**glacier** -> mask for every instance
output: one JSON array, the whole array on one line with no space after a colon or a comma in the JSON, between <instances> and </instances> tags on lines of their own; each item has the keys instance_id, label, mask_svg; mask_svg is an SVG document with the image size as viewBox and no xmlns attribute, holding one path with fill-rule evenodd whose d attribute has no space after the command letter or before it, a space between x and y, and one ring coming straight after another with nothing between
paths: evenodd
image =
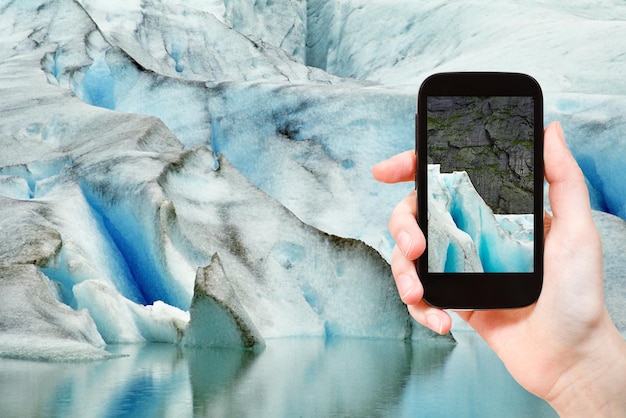
<instances>
[{"instance_id":1,"label":"glacier","mask_svg":"<svg viewBox=\"0 0 626 418\"><path fill-rule=\"evenodd\" d=\"M388 263L393 242L385 227L394 205L414 186L377 184L369 172L373 163L413 147L415 96L420 82L431 72L449 70L499 70L529 72L544 88L546 120L560 119L571 147L585 174L604 243L606 300L615 323L626 333L625 243L626 185L620 175L626 156L626 81L619 74L626 60L620 43L606 40L626 38L626 6L616 1L592 8L580 0L563 5L506 1L495 5L484 1L423 3L310 0L306 2L178 1L32 0L0 3L0 144L0 299L0 355L23 358L73 360L109 357L105 344L152 341L186 345L259 346L287 336L433 339L433 334L412 323L395 290ZM489 225L525 240L524 220L493 218ZM442 241L456 236L442 222ZM476 244L466 236L460 248Z\"/></svg>"},{"instance_id":2,"label":"glacier","mask_svg":"<svg viewBox=\"0 0 626 418\"><path fill-rule=\"evenodd\" d=\"M467 172L463 171L455 171L451 173L440 173L440 164L433 164L428 167L429 212L428 269L432 272L531 272L533 268L533 215L495 215L489 206L474 187Z\"/></svg>"}]
</instances>

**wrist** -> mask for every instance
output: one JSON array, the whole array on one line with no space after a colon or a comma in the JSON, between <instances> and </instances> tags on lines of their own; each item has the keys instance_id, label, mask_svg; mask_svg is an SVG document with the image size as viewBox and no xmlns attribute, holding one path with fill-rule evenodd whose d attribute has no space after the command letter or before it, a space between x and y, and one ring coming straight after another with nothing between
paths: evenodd
<instances>
[{"instance_id":1,"label":"wrist","mask_svg":"<svg viewBox=\"0 0 626 418\"><path fill-rule=\"evenodd\" d=\"M586 354L559 378L549 395L546 399L561 417L587 417L591 416L614 417L626 417L626 342L609 319L601 336L593 337L589 348L582 352Z\"/></svg>"}]
</instances>

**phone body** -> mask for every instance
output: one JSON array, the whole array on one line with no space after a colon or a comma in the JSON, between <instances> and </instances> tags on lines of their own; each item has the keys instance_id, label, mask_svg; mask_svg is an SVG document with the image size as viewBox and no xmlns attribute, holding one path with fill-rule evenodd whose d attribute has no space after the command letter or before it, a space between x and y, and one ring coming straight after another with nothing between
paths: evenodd
<instances>
[{"instance_id":1,"label":"phone body","mask_svg":"<svg viewBox=\"0 0 626 418\"><path fill-rule=\"evenodd\" d=\"M540 295L543 278L543 100L540 86L531 76L518 73L484 72L435 73L422 83L417 97L416 138L417 167L416 178L418 222L426 238L426 251L416 262L426 302L435 307L463 310L518 308L532 304Z\"/></svg>"}]
</instances>

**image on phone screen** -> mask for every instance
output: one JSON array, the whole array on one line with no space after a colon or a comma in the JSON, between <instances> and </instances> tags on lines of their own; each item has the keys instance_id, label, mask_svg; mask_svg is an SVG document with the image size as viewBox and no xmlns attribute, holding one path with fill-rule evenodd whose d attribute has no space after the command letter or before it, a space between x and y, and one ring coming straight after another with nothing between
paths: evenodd
<instances>
[{"instance_id":1,"label":"image on phone screen","mask_svg":"<svg viewBox=\"0 0 626 418\"><path fill-rule=\"evenodd\" d=\"M534 250L535 135L534 104L532 96L446 96L427 96L427 140L428 234L429 238L428 247L428 273L532 273L534 266L533 254ZM452 233L435 230L450 225L451 220L458 228Z\"/></svg>"}]
</instances>

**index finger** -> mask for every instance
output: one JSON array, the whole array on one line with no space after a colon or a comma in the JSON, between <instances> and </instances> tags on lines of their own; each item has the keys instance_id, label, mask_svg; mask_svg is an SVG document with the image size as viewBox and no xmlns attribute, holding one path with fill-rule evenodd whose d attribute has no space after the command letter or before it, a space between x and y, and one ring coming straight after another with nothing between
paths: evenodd
<instances>
[{"instance_id":1,"label":"index finger","mask_svg":"<svg viewBox=\"0 0 626 418\"><path fill-rule=\"evenodd\" d=\"M373 176L380 182L389 183L395 183L409 181L413 181L415 178L416 166L416 153L412 150L408 150L392 157L373 166L372 171Z\"/></svg>"}]
</instances>

